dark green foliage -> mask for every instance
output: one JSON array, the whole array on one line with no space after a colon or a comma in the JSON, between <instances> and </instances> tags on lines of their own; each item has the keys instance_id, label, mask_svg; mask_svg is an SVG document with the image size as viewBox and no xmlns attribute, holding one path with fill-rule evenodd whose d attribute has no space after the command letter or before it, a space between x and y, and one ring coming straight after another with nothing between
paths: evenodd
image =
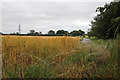
<instances>
[{"instance_id":1,"label":"dark green foliage","mask_svg":"<svg viewBox=\"0 0 120 80\"><path fill-rule=\"evenodd\" d=\"M58 35L68 35L70 33L68 31L60 30L59 30L55 33Z\"/></svg>"},{"instance_id":2,"label":"dark green foliage","mask_svg":"<svg viewBox=\"0 0 120 80\"><path fill-rule=\"evenodd\" d=\"M34 34L35 32L35 30L30 30L30 34Z\"/></svg>"},{"instance_id":3,"label":"dark green foliage","mask_svg":"<svg viewBox=\"0 0 120 80\"><path fill-rule=\"evenodd\" d=\"M37 32L35 32L34 35L38 36L40 34Z\"/></svg>"},{"instance_id":4,"label":"dark green foliage","mask_svg":"<svg viewBox=\"0 0 120 80\"><path fill-rule=\"evenodd\" d=\"M77 30L79 31L75 30L71 32L70 35L73 36L79 36L82 35L80 36L84 35L85 32L81 30Z\"/></svg>"},{"instance_id":5,"label":"dark green foliage","mask_svg":"<svg viewBox=\"0 0 120 80\"><path fill-rule=\"evenodd\" d=\"M19 35L19 33L17 32L15 33L10 33L10 35Z\"/></svg>"},{"instance_id":6,"label":"dark green foliage","mask_svg":"<svg viewBox=\"0 0 120 80\"><path fill-rule=\"evenodd\" d=\"M47 33L50 35L55 35L55 31L51 30Z\"/></svg>"},{"instance_id":7,"label":"dark green foliage","mask_svg":"<svg viewBox=\"0 0 120 80\"><path fill-rule=\"evenodd\" d=\"M120 2L112 2L109 4L105 4L104 7L98 7L96 11L96 12L100 12L100 14L99 14L95 17L93 21L91 21L91 27L92 27L90 32L87 34L90 36L95 36L99 38L106 39L111 38L115 38L118 33L120 33Z\"/></svg>"},{"instance_id":8,"label":"dark green foliage","mask_svg":"<svg viewBox=\"0 0 120 80\"><path fill-rule=\"evenodd\" d=\"M0 36L1 35L4 33L0 32Z\"/></svg>"},{"instance_id":9,"label":"dark green foliage","mask_svg":"<svg viewBox=\"0 0 120 80\"><path fill-rule=\"evenodd\" d=\"M42 35L42 32L35 32L35 30L30 30L30 33L25 34L23 35L32 36L38 36Z\"/></svg>"},{"instance_id":10,"label":"dark green foliage","mask_svg":"<svg viewBox=\"0 0 120 80\"><path fill-rule=\"evenodd\" d=\"M18 32L16 33L11 33L9 34L11 35L15 35L24 36L84 36L85 32L80 29L81 30L75 30L70 32L70 34L68 31L62 30L58 30L55 34L55 31L51 30L46 34L42 34L42 32L35 32L35 30L30 30L30 32L26 34L19 34ZM3 35L9 35L8 34L4 34L0 33Z\"/></svg>"}]
</instances>

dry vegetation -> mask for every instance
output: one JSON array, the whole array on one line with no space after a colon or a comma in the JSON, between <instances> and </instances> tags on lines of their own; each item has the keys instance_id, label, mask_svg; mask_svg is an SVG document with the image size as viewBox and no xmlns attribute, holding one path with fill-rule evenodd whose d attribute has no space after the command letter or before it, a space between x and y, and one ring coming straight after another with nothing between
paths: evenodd
<instances>
[{"instance_id":1,"label":"dry vegetation","mask_svg":"<svg viewBox=\"0 0 120 80\"><path fill-rule=\"evenodd\" d=\"M54 59L61 55L65 55L72 51L76 48L78 48L79 44L79 38L69 37L31 37L33 36L29 37L24 37L8 36L3 36L2 41L2 52L4 65L3 70L3 77L9 77L11 72L11 70L9 69L11 69L16 72L17 71L19 72L13 76L23 77L24 75L24 71L23 69L31 67L33 65L35 65L39 63L40 62L44 63L45 64L50 64L54 63ZM20 68L17 68L18 67ZM16 69L18 70L15 70ZM7 74L9 75L6 75Z\"/></svg>"},{"instance_id":2,"label":"dry vegetation","mask_svg":"<svg viewBox=\"0 0 120 80\"><path fill-rule=\"evenodd\" d=\"M118 73L118 65L116 59L119 59L115 56L118 56L116 51L115 53L114 51L114 48L119 46L116 45L116 41L112 42L111 40L109 43L109 44L105 42L105 44L104 45L104 41L100 41L96 43L96 44L92 42L88 43L81 43L79 37L64 37L66 36L60 37L28 37L30 36L26 37L7 36L3 36L2 39L2 51L3 67L2 72L3 70L3 78L115 78L119 76ZM112 46L113 44L111 43L114 43L114 46ZM111 64L111 62L113 63L115 64Z\"/></svg>"}]
</instances>

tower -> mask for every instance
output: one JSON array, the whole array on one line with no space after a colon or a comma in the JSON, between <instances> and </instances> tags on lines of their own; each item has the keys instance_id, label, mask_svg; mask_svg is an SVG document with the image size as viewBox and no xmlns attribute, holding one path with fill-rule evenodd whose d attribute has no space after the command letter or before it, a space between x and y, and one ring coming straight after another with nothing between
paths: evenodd
<instances>
[{"instance_id":1,"label":"tower","mask_svg":"<svg viewBox=\"0 0 120 80\"><path fill-rule=\"evenodd\" d=\"M18 31L20 35L21 32L21 25L19 23Z\"/></svg>"}]
</instances>

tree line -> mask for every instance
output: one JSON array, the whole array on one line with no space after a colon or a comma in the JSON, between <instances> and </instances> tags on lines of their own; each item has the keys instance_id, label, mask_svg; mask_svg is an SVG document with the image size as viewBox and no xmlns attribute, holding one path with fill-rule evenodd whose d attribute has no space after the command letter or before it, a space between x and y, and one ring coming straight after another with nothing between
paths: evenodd
<instances>
[{"instance_id":1,"label":"tree line","mask_svg":"<svg viewBox=\"0 0 120 80\"><path fill-rule=\"evenodd\" d=\"M120 34L120 1L118 2L112 2L109 4L105 4L104 7L99 7L96 9L97 10L95 11L100 13L96 15L98 16L95 16L93 20L91 22L91 26L90 24L91 28L90 31L88 33L89 37L93 36L97 36L95 37L103 39L108 39L112 38L110 39L116 38L117 35Z\"/></svg>"},{"instance_id":2,"label":"tree line","mask_svg":"<svg viewBox=\"0 0 120 80\"><path fill-rule=\"evenodd\" d=\"M85 34L85 32L80 29L78 30L74 30L70 32L66 31L62 29L63 30L59 30L55 32L54 30L49 30L48 33L44 34L43 35L41 31L37 32L34 30L30 30L30 32L26 34L19 34L18 32L14 33L10 33L10 35L16 35L29 36L84 36ZM3 35L5 35L4 33ZM7 35L7 34L6 33L6 35Z\"/></svg>"}]
</instances>

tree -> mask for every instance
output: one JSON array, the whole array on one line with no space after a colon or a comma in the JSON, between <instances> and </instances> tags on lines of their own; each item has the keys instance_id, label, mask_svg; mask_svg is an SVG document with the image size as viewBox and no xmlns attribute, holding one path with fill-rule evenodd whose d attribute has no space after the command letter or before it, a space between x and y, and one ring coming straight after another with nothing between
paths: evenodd
<instances>
[{"instance_id":1,"label":"tree","mask_svg":"<svg viewBox=\"0 0 120 80\"><path fill-rule=\"evenodd\" d=\"M19 35L19 32L14 33L17 35Z\"/></svg>"},{"instance_id":2,"label":"tree","mask_svg":"<svg viewBox=\"0 0 120 80\"><path fill-rule=\"evenodd\" d=\"M58 35L63 35L61 36L65 35L68 35L70 33L68 31L60 30L59 30L55 33Z\"/></svg>"},{"instance_id":3,"label":"tree","mask_svg":"<svg viewBox=\"0 0 120 80\"><path fill-rule=\"evenodd\" d=\"M76 30L73 31L69 34L72 36L79 36L79 32Z\"/></svg>"},{"instance_id":4,"label":"tree","mask_svg":"<svg viewBox=\"0 0 120 80\"><path fill-rule=\"evenodd\" d=\"M32 36L35 32L35 30L30 30L30 34L32 34Z\"/></svg>"},{"instance_id":5,"label":"tree","mask_svg":"<svg viewBox=\"0 0 120 80\"><path fill-rule=\"evenodd\" d=\"M40 32L35 32L35 30L30 30L30 33L27 33L27 35L32 36L38 36L42 35L42 32L38 31Z\"/></svg>"},{"instance_id":6,"label":"tree","mask_svg":"<svg viewBox=\"0 0 120 80\"><path fill-rule=\"evenodd\" d=\"M80 35L84 35L86 33L80 29L79 31L78 29L78 31Z\"/></svg>"},{"instance_id":7,"label":"tree","mask_svg":"<svg viewBox=\"0 0 120 80\"><path fill-rule=\"evenodd\" d=\"M0 32L0 36L1 35L4 33Z\"/></svg>"},{"instance_id":8,"label":"tree","mask_svg":"<svg viewBox=\"0 0 120 80\"><path fill-rule=\"evenodd\" d=\"M16 33L14 32L9 34L12 35L20 35L17 31Z\"/></svg>"},{"instance_id":9,"label":"tree","mask_svg":"<svg viewBox=\"0 0 120 80\"><path fill-rule=\"evenodd\" d=\"M85 32L80 29L81 30L75 30L70 33L71 36L83 36Z\"/></svg>"},{"instance_id":10,"label":"tree","mask_svg":"<svg viewBox=\"0 0 120 80\"><path fill-rule=\"evenodd\" d=\"M59 30L55 33L59 35L64 35L64 30Z\"/></svg>"},{"instance_id":11,"label":"tree","mask_svg":"<svg viewBox=\"0 0 120 80\"><path fill-rule=\"evenodd\" d=\"M119 35L120 31L120 26L119 28L120 24L120 20L119 22L120 18L120 11L119 13L120 9L120 2L112 2L109 4L105 4L104 7L98 7L96 11L99 12L101 12L95 17L93 18L95 19L91 21L91 30L89 34L92 35L96 36L98 38L106 39L111 38L115 38L118 33Z\"/></svg>"},{"instance_id":12,"label":"tree","mask_svg":"<svg viewBox=\"0 0 120 80\"><path fill-rule=\"evenodd\" d=\"M64 31L64 35L67 36L69 35L69 32L68 31Z\"/></svg>"},{"instance_id":13,"label":"tree","mask_svg":"<svg viewBox=\"0 0 120 80\"><path fill-rule=\"evenodd\" d=\"M39 35L42 35L42 33L43 32L39 31Z\"/></svg>"},{"instance_id":14,"label":"tree","mask_svg":"<svg viewBox=\"0 0 120 80\"><path fill-rule=\"evenodd\" d=\"M39 36L39 32L35 32L34 34L35 36Z\"/></svg>"},{"instance_id":15,"label":"tree","mask_svg":"<svg viewBox=\"0 0 120 80\"><path fill-rule=\"evenodd\" d=\"M50 35L55 35L55 31L51 30L47 33Z\"/></svg>"}]
</instances>

